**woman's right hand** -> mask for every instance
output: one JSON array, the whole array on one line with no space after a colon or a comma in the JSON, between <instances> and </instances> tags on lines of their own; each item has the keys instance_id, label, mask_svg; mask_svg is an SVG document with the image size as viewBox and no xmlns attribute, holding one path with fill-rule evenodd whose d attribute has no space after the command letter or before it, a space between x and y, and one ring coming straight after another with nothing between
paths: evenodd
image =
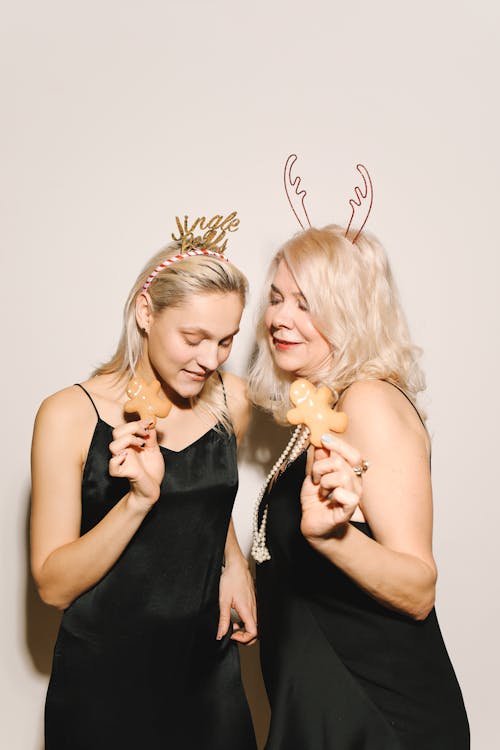
<instances>
[{"instance_id":1,"label":"woman's right hand","mask_svg":"<svg viewBox=\"0 0 500 750\"><path fill-rule=\"evenodd\" d=\"M32 458L31 558L33 574L42 599L47 603L60 609L66 609L76 598L96 584L112 567L123 552L158 498L165 469L155 429L147 429L148 420L132 422L118 426L113 432L109 470L112 475L128 479L131 485L91 529L82 534L82 469L89 461L87 452L95 427L95 416L85 397L73 386L57 393L45 400L37 414L33 439Z\"/></svg>"},{"instance_id":2,"label":"woman's right hand","mask_svg":"<svg viewBox=\"0 0 500 750\"><path fill-rule=\"evenodd\" d=\"M160 496L160 487L165 471L165 465L157 439L157 434L151 420L140 420L121 424L113 430L113 440L109 446L112 457L109 462L109 472L111 476L127 478L130 482L131 498L137 501L141 509L148 510L153 506Z\"/></svg>"},{"instance_id":3,"label":"woman's right hand","mask_svg":"<svg viewBox=\"0 0 500 750\"><path fill-rule=\"evenodd\" d=\"M304 480L300 496L302 509L301 532L313 547L316 541L320 542L344 527L350 520L360 501L362 493L362 482L353 469L362 464L362 458L358 451L341 438L329 434L322 436L322 448L315 448L309 470Z\"/></svg>"}]
</instances>

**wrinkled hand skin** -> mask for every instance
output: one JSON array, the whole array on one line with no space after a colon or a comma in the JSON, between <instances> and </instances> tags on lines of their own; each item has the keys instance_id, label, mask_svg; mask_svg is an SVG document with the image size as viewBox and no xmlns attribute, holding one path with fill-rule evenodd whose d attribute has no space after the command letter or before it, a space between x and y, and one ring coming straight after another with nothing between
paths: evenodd
<instances>
[{"instance_id":1,"label":"wrinkled hand skin","mask_svg":"<svg viewBox=\"0 0 500 750\"><path fill-rule=\"evenodd\" d=\"M287 419L291 425L305 424L310 430L310 441L316 447L322 447L321 436L329 431L340 433L344 432L347 426L347 415L342 412L332 411L333 394L328 387L323 386L318 389L306 379L302 378L293 382L290 387L290 398L295 407L287 412Z\"/></svg>"},{"instance_id":2,"label":"wrinkled hand skin","mask_svg":"<svg viewBox=\"0 0 500 750\"><path fill-rule=\"evenodd\" d=\"M171 402L165 399L161 399L158 395L160 388L160 384L158 380L154 380L148 384L141 378L135 376L128 384L126 391L129 399L124 406L125 413L135 413L139 415L141 419L150 419L155 426L157 417L167 417L172 405Z\"/></svg>"}]
</instances>

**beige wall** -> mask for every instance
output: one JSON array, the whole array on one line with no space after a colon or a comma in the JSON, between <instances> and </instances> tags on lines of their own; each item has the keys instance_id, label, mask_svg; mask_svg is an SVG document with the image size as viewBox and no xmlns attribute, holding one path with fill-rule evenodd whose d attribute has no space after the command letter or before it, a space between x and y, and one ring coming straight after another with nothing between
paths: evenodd
<instances>
[{"instance_id":1,"label":"beige wall","mask_svg":"<svg viewBox=\"0 0 500 750\"><path fill-rule=\"evenodd\" d=\"M175 214L239 210L243 225L231 244L234 258L250 277L253 294L231 365L242 374L251 346L255 303L270 251L296 228L282 191L281 168L288 152L299 152L313 222L345 221L356 161L369 165L375 184L375 204L370 226L388 248L416 341L423 346L429 385L427 404L434 441L433 458L436 510L435 549L440 571L438 609L444 634L462 685L471 720L475 750L492 750L497 734L494 702L498 670L497 528L500 520L495 472L498 448L498 231L493 221L498 215L498 3L491 1L356 2L259 0L244 4L220 0L88 0L84 2L18 0L4 5L0 44L2 86L1 147L2 270L4 309L1 530L2 557L0 639L2 654L0 745L11 750L41 750L42 711L57 616L38 602L26 572L26 524L29 496L29 444L33 416L43 396L87 376L92 367L110 353L117 338L123 299L142 262L169 238ZM280 452L283 436L263 443L262 427L256 424L244 458L236 518L244 544L248 546L250 509L263 473L257 464ZM258 702L256 651L245 654L245 667L254 702Z\"/></svg>"}]
</instances>

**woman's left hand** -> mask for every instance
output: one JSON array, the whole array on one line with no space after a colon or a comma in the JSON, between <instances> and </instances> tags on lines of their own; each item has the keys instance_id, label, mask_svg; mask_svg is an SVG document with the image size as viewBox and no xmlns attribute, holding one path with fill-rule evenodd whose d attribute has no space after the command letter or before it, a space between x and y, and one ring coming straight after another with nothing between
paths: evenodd
<instances>
[{"instance_id":1,"label":"woman's left hand","mask_svg":"<svg viewBox=\"0 0 500 750\"><path fill-rule=\"evenodd\" d=\"M242 555L226 564L220 578L219 595L220 615L217 636L219 641L229 629L231 622L231 608L238 613L241 623L234 623L231 639L247 645L257 641L257 624L255 590L252 577L246 560Z\"/></svg>"},{"instance_id":2,"label":"woman's left hand","mask_svg":"<svg viewBox=\"0 0 500 750\"><path fill-rule=\"evenodd\" d=\"M358 451L341 439L334 436L327 435L323 442L323 447L315 449L311 470L307 474L303 483L300 497L302 506L301 533L313 545L315 539L325 539L347 524L359 504L362 493L362 482L353 469L362 465L362 459Z\"/></svg>"}]
</instances>

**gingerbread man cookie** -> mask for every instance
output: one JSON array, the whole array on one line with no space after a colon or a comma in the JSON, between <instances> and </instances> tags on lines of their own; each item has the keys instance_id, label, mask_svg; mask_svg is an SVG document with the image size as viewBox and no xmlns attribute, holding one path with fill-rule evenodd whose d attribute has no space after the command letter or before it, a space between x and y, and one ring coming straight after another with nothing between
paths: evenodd
<instances>
[{"instance_id":1,"label":"gingerbread man cookie","mask_svg":"<svg viewBox=\"0 0 500 750\"><path fill-rule=\"evenodd\" d=\"M157 417L167 417L172 405L171 402L165 399L160 399L158 395L160 388L160 384L158 380L154 380L147 385L142 378L134 377L129 383L126 391L129 399L124 406L125 413L138 413L141 419L150 419L155 426Z\"/></svg>"},{"instance_id":2,"label":"gingerbread man cookie","mask_svg":"<svg viewBox=\"0 0 500 750\"><path fill-rule=\"evenodd\" d=\"M310 442L317 447L322 447L321 436L329 431L340 433L344 432L347 426L347 415L342 412L337 412L332 410L333 395L329 388L325 386L317 388L306 379L301 378L293 382L290 387L290 398L295 407L287 412L287 419L291 425L305 424L310 431Z\"/></svg>"}]
</instances>

